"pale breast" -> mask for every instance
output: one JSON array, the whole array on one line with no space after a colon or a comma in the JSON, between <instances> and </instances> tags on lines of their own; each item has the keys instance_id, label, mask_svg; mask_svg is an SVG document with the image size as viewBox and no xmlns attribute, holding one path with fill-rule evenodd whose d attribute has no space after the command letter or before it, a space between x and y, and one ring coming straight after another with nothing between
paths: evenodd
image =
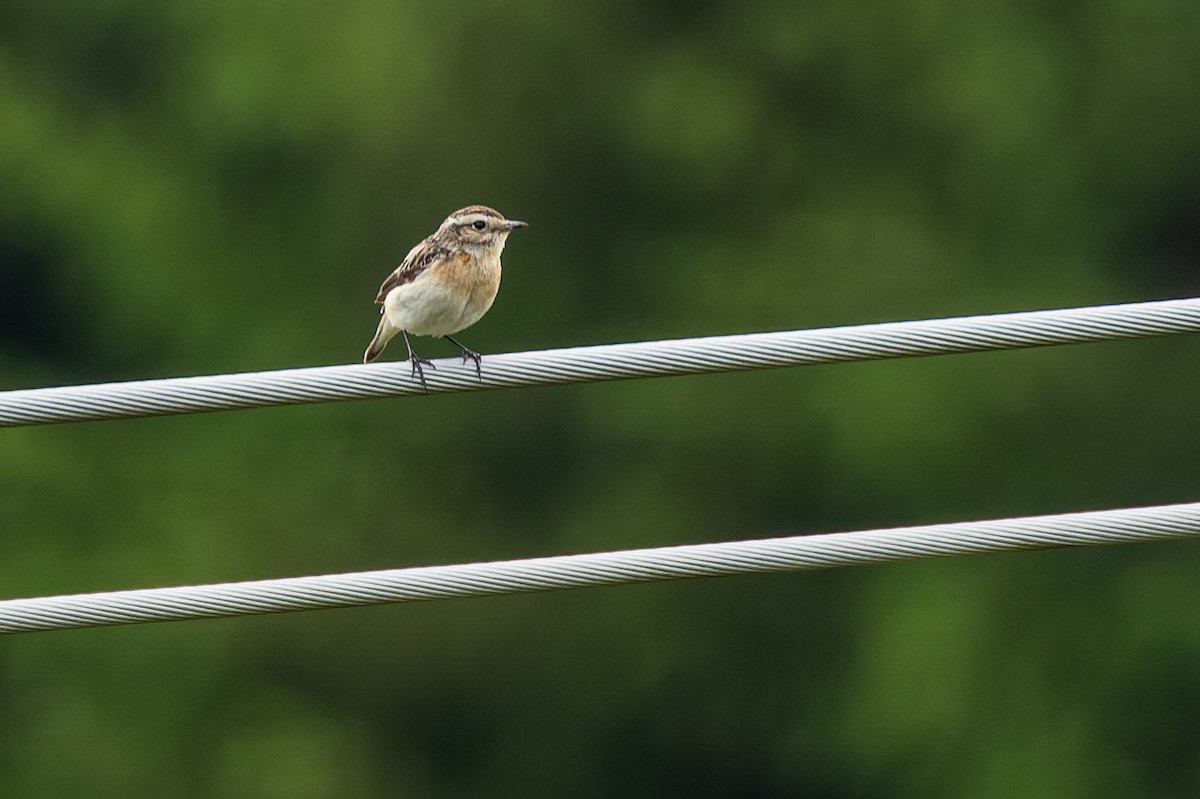
<instances>
[{"instance_id":1,"label":"pale breast","mask_svg":"<svg viewBox=\"0 0 1200 799\"><path fill-rule=\"evenodd\" d=\"M393 290L383 305L395 327L420 335L440 336L453 334L477 322L491 307L499 288L501 273L499 257L473 258L468 252L460 251L440 261L411 283Z\"/></svg>"},{"instance_id":2,"label":"pale breast","mask_svg":"<svg viewBox=\"0 0 1200 799\"><path fill-rule=\"evenodd\" d=\"M437 278L451 291L463 297L469 314L470 310L483 306L480 315L490 306L498 291L501 278L501 262L498 252L487 252L477 255L460 250L451 257L443 260L435 268Z\"/></svg>"}]
</instances>

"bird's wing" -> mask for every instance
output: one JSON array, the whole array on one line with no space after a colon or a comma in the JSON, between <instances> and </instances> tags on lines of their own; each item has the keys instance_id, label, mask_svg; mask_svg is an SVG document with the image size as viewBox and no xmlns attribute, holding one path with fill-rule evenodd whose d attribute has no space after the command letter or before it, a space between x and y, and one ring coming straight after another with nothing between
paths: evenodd
<instances>
[{"instance_id":1,"label":"bird's wing","mask_svg":"<svg viewBox=\"0 0 1200 799\"><path fill-rule=\"evenodd\" d=\"M377 304L381 304L392 289L406 284L412 281L440 259L446 257L449 253L449 249L444 245L437 242L431 236L412 248L400 265L384 280L374 301Z\"/></svg>"}]
</instances>

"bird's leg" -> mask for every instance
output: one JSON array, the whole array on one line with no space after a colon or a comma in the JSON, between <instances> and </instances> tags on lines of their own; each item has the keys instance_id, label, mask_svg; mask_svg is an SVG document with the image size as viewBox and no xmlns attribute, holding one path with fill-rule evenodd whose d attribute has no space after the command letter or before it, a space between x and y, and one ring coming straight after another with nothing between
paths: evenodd
<instances>
[{"instance_id":1,"label":"bird's leg","mask_svg":"<svg viewBox=\"0 0 1200 799\"><path fill-rule=\"evenodd\" d=\"M462 352L463 364L469 359L473 360L476 367L477 377L482 382L481 373L481 354L468 348L452 337L448 335L443 337L445 338L460 348Z\"/></svg>"},{"instance_id":2,"label":"bird's leg","mask_svg":"<svg viewBox=\"0 0 1200 799\"><path fill-rule=\"evenodd\" d=\"M408 351L408 356L411 363L414 376L418 376L423 389L428 393L428 389L422 367L427 365L431 368L437 368L429 360L418 357L413 350L410 343L407 331L401 331Z\"/></svg>"}]
</instances>

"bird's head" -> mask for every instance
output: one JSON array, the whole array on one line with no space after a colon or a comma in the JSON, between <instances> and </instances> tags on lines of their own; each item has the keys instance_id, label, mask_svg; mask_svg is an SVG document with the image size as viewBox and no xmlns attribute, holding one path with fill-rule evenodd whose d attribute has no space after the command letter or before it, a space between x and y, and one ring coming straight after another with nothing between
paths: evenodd
<instances>
[{"instance_id":1,"label":"bird's head","mask_svg":"<svg viewBox=\"0 0 1200 799\"><path fill-rule=\"evenodd\" d=\"M526 222L507 219L497 211L487 206L473 205L454 212L442 223L442 231L450 238L468 246L483 248L488 248L498 245L502 246L507 237L514 229L528 227Z\"/></svg>"}]
</instances>

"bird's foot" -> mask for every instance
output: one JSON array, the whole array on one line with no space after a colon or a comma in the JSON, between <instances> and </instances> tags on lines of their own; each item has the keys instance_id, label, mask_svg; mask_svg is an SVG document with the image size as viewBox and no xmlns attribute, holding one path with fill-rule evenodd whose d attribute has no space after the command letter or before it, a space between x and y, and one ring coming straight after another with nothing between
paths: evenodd
<instances>
[{"instance_id":1,"label":"bird's foot","mask_svg":"<svg viewBox=\"0 0 1200 799\"><path fill-rule=\"evenodd\" d=\"M428 394L428 389L423 370L424 365L436 370L436 366L429 360L421 358L411 353L410 358L413 376L418 378L423 390Z\"/></svg>"},{"instance_id":2,"label":"bird's foot","mask_svg":"<svg viewBox=\"0 0 1200 799\"><path fill-rule=\"evenodd\" d=\"M445 338L460 348L464 366L469 359L473 361L475 365L477 374L477 379L482 383L481 366L482 355L478 352L471 350L452 337L447 335Z\"/></svg>"},{"instance_id":3,"label":"bird's foot","mask_svg":"<svg viewBox=\"0 0 1200 799\"><path fill-rule=\"evenodd\" d=\"M481 363L482 357L480 353L464 348L463 347L462 355L464 366L468 360L472 360L474 362L477 374L477 379L482 383L481 368Z\"/></svg>"}]
</instances>

